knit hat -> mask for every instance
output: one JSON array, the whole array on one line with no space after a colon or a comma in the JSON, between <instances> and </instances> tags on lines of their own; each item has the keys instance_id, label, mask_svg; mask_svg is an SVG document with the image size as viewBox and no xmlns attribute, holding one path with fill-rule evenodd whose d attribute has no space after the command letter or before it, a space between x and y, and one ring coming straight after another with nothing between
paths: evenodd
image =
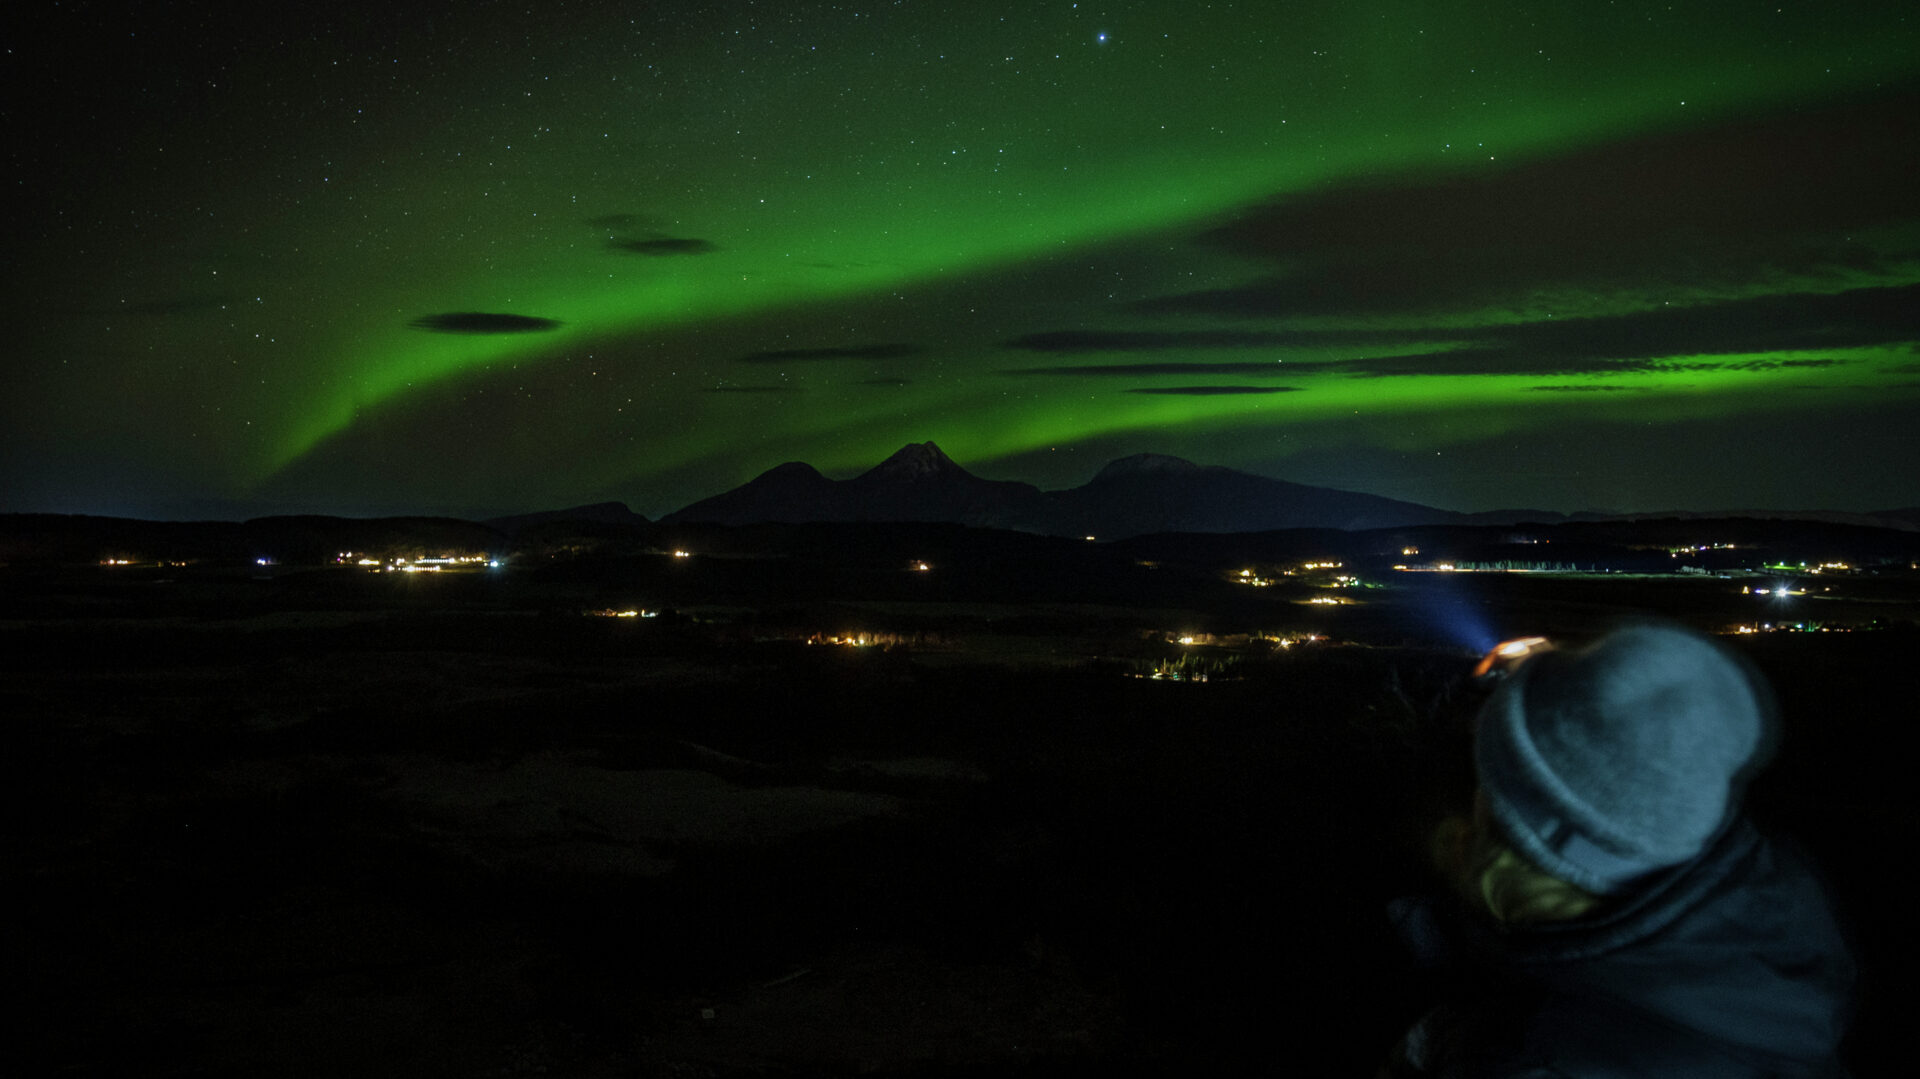
<instances>
[{"instance_id":1,"label":"knit hat","mask_svg":"<svg viewBox=\"0 0 1920 1079\"><path fill-rule=\"evenodd\" d=\"M1642 624L1616 630L1581 651L1546 653L1526 661L1490 698L1479 713L1475 752L1479 779L1493 816L1516 849L1550 875L1598 894L1617 894L1650 873L1688 861L1703 852L1738 809L1747 779L1771 756L1774 739L1769 693L1759 676L1726 648L1693 631L1665 624Z\"/></svg>"}]
</instances>

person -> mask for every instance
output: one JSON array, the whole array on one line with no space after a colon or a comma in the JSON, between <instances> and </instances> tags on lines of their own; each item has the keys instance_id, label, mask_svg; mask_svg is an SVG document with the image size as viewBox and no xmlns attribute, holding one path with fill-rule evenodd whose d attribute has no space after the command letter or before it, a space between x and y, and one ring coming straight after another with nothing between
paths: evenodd
<instances>
[{"instance_id":1,"label":"person","mask_svg":"<svg viewBox=\"0 0 1920 1079\"><path fill-rule=\"evenodd\" d=\"M1432 897L1398 900L1390 908L1401 934L1447 989L1439 1005L1413 1024L1380 1071L1386 1077L1639 1077L1845 1076L1837 1051L1850 1006L1855 967L1825 890L1804 858L1762 836L1741 811L1746 785L1774 752L1778 726L1765 681L1731 650L1690 629L1658 623L1624 626L1577 651L1557 651L1535 639L1494 660L1510 668L1474 719L1474 773L1478 786L1471 815L1446 821L1434 832L1434 858L1449 886Z\"/></svg>"}]
</instances>

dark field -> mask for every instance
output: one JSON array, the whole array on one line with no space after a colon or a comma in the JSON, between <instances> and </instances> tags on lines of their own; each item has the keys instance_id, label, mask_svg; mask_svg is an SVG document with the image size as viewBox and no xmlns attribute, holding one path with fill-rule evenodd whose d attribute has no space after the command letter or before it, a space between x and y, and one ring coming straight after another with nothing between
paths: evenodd
<instances>
[{"instance_id":1,"label":"dark field","mask_svg":"<svg viewBox=\"0 0 1920 1079\"><path fill-rule=\"evenodd\" d=\"M1415 851L1437 808L1459 795L1471 649L1450 627L1582 635L1627 612L1656 611L1719 630L1756 612L1727 580L1424 575L1342 607L1306 607L1304 591L1239 589L1192 576L1088 598L1055 581L1043 600L939 592L909 580L832 599L843 582L775 604L636 564L619 571L448 575L420 580L328 570L273 576L191 570L0 569L9 896L8 969L26 1002L9 1075L1105 1075L1120 1071L1365 1074L1427 999L1382 913L1388 898L1425 884ZM1851 1059L1861 1075L1886 1074L1916 1003L1907 906L1886 868L1920 843L1904 736L1920 687L1913 581L1863 577L1790 613L1861 627L1853 633L1769 633L1738 639L1776 681L1789 730L1780 760L1754 791L1754 816L1812 851L1828 871L1866 970ZM1206 683L1136 678L1182 658ZM863 633L887 647L807 645L808 637ZM659 618L589 617L664 599Z\"/></svg>"}]
</instances>

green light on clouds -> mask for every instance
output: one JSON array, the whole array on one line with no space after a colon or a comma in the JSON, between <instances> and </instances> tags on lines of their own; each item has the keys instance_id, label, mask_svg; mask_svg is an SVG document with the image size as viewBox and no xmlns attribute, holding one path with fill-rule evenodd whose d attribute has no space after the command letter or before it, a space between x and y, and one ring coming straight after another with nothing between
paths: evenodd
<instances>
[{"instance_id":1,"label":"green light on clouds","mask_svg":"<svg viewBox=\"0 0 1920 1079\"><path fill-rule=\"evenodd\" d=\"M297 34L277 15L176 32L166 48L128 48L126 25L76 8L73 35L27 57L21 115L37 119L20 196L46 225L19 254L23 346L11 384L5 493L21 507L112 508L214 501L282 507L531 506L627 497L658 512L789 459L844 474L928 438L964 463L1179 448L1199 461L1262 468L1325 445L1422 448L1586 424L1593 430L1874 404L1876 426L1857 445L1901 453L1899 404L1915 394L1911 320L1896 307L1919 278L1920 211L1906 194L1920 25L1886 4L1329 5L998 5L731 5L663 0L628 13L466 13L460 21L399 19L385 40L328 8ZM435 332L529 327L449 320L465 312L551 321L548 332ZM70 62L102 48L116 67L95 72Z\"/></svg>"},{"instance_id":2,"label":"green light on clouds","mask_svg":"<svg viewBox=\"0 0 1920 1079\"><path fill-rule=\"evenodd\" d=\"M1218 26L1184 34L1237 32L1208 43L1231 56L1238 78L1193 88L1182 63L1136 66L1140 51L1074 77L1111 92L1111 104L1077 116L1051 99L1044 83L986 82L972 88L985 96L837 111L812 91L754 101L752 123L780 139L734 151L748 166L708 154L668 171L693 191L608 182L606 152L580 127L542 168L518 168L483 192L425 212L434 236L462 235L444 252L412 250L362 283L381 303L355 306L348 334L326 366L337 374L304 403L254 474L262 480L349 427L356 413L464 374L634 338L838 299L906 292L942 278L987 275L1030 260L1070 259L1080 247L1203 220L1250 201L1402 169L1475 171L1625 133L1676 127L1818 89L1869 81L1908 61L1888 47L1849 48L1840 73L1814 68L1825 51L1811 45L1788 66L1797 77L1753 63L1757 39L1730 42L1714 67L1670 63L1676 44L1627 52L1624 64L1596 45L1562 34L1560 59L1479 60L1416 34L1363 36L1374 77L1358 91L1332 95L1316 85L1311 60L1275 64L1241 29ZM582 225L581 188L596 209L665 199L674 231L712 241L712 255L652 259L620 254ZM404 329L408 314L447 310L516 311L565 323L553 334L454 339ZM1221 416L1282 405L1214 400L1129 402L1098 422L1146 427L1175 415ZM875 87L924 75L887 62L849 65L870 99ZM1468 73L1410 97L1396 71L1434 71L1460 64ZM991 436L995 449L1039 445L1068 436L1065 430ZM1399 393L1374 394L1369 407L1398 408ZM1488 27L1453 23L1456 44ZM1083 111L1094 104L1085 95L1061 99ZM503 161L531 151L493 149ZM470 164L446 172L464 183Z\"/></svg>"}]
</instances>

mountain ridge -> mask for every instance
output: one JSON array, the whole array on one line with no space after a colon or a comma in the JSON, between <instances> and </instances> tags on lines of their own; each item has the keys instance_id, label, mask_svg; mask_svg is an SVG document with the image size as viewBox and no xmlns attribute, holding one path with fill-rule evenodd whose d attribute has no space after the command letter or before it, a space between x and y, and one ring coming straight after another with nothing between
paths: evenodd
<instances>
[{"instance_id":1,"label":"mountain ridge","mask_svg":"<svg viewBox=\"0 0 1920 1079\"><path fill-rule=\"evenodd\" d=\"M1137 453L1110 461L1079 487L1047 491L1026 482L979 478L931 442L908 443L876 465L847 480L833 480L806 462L784 462L732 489L692 503L660 518L662 524L695 523L735 524L865 522L943 522L1059 536L1117 539L1160 532L1231 533L1329 527L1347 531L1435 524L1483 525L1542 524L1588 521L1747 517L1844 523L1920 531L1920 510L1910 508L1874 513L1831 511L1735 511L1565 512L1523 508L1461 512L1366 493L1302 484L1158 453Z\"/></svg>"},{"instance_id":2,"label":"mountain ridge","mask_svg":"<svg viewBox=\"0 0 1920 1079\"><path fill-rule=\"evenodd\" d=\"M1462 514L1378 496L1293 483L1162 454L1141 453L1114 460L1080 487L1050 491L1019 481L987 480L974 475L931 442L909 443L874 467L848 480L833 480L797 461L767 470L746 483L663 516L662 523L752 524L872 521L936 521L1061 536L1115 538L1170 531L1227 532L1313 527L1356 529L1461 522Z\"/></svg>"},{"instance_id":3,"label":"mountain ridge","mask_svg":"<svg viewBox=\"0 0 1920 1079\"><path fill-rule=\"evenodd\" d=\"M1109 542L1159 534L1221 535L1328 529L1349 532L1433 525L1484 527L1583 525L1644 525L1716 520L1770 521L1920 532L1920 506L1870 511L1800 510L1674 510L1570 513L1533 509L1458 512L1357 492L1311 486L1150 452L1112 460L1079 487L1047 491L1026 482L978 478L931 442L908 444L852 479L835 480L803 461L786 461L733 488L652 520L615 501L473 519L414 515L342 517L320 514L283 514L234 520L160 520L37 513L0 514L0 561L43 561L80 550L86 559L113 557L138 549L157 559L211 554L241 559L271 553L316 557L371 547L558 550L656 541L662 527L696 524L832 525L943 524Z\"/></svg>"}]
</instances>

